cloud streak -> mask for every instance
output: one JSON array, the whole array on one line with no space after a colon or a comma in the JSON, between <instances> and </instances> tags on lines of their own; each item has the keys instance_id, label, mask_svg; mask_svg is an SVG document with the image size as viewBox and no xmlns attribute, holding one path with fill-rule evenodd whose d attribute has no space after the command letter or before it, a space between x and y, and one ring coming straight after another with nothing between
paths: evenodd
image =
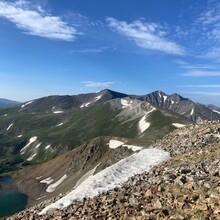
<instances>
[{"instance_id":1,"label":"cloud streak","mask_svg":"<svg viewBox=\"0 0 220 220\"><path fill-rule=\"evenodd\" d=\"M207 8L201 12L201 13L196 21L196 26L200 31L200 36L202 36L198 40L202 41L201 44L206 44L207 46L207 51L206 51L199 57L213 60L217 62L220 62L219 54L220 50L220 24L219 26L220 20L220 4L218 0L209 0L211 1L207 1Z\"/></svg>"},{"instance_id":2,"label":"cloud streak","mask_svg":"<svg viewBox=\"0 0 220 220\"><path fill-rule=\"evenodd\" d=\"M220 96L220 92L208 92L200 91L196 91L194 92L184 92L184 93L197 95L212 96L217 97L215 96Z\"/></svg>"},{"instance_id":3,"label":"cloud streak","mask_svg":"<svg viewBox=\"0 0 220 220\"><path fill-rule=\"evenodd\" d=\"M64 21L63 21L61 17L51 15L47 13L39 6L33 9L27 1L23 0L13 3L0 0L0 17L4 18L8 20L13 23L26 34L43 37L51 39L55 39L67 41L73 41L78 33L75 28L69 25Z\"/></svg>"},{"instance_id":4,"label":"cloud streak","mask_svg":"<svg viewBox=\"0 0 220 220\"><path fill-rule=\"evenodd\" d=\"M208 9L202 13L198 19L198 21L206 31L206 36L211 40L218 42L220 42L220 28L219 24L220 20L220 5L218 1L209 1L208 5Z\"/></svg>"},{"instance_id":5,"label":"cloud streak","mask_svg":"<svg viewBox=\"0 0 220 220\"><path fill-rule=\"evenodd\" d=\"M174 63L180 66L181 68L191 70L197 71L212 70L212 71L215 70L219 69L220 67L219 65L205 64L191 64L187 62L186 62L183 60L174 60Z\"/></svg>"},{"instance_id":6,"label":"cloud streak","mask_svg":"<svg viewBox=\"0 0 220 220\"><path fill-rule=\"evenodd\" d=\"M107 88L114 84L114 82L109 81L105 82L101 82L91 81L84 81L83 83L86 87L99 88Z\"/></svg>"},{"instance_id":7,"label":"cloud streak","mask_svg":"<svg viewBox=\"0 0 220 220\"><path fill-rule=\"evenodd\" d=\"M108 26L119 33L120 34L125 36L134 41L137 45L138 46L145 49L154 50L170 54L180 55L184 55L186 50L176 43L172 41L167 39L166 36L168 34L167 31L158 24L154 23L150 23L139 21L141 20L133 21L132 23L128 23L125 21L120 21L114 18L109 17L107 20Z\"/></svg>"},{"instance_id":8,"label":"cloud streak","mask_svg":"<svg viewBox=\"0 0 220 220\"><path fill-rule=\"evenodd\" d=\"M187 72L181 75L185 76L198 77L216 77L220 76L220 71L210 71L196 70L192 70Z\"/></svg>"},{"instance_id":9,"label":"cloud streak","mask_svg":"<svg viewBox=\"0 0 220 220\"><path fill-rule=\"evenodd\" d=\"M110 47L104 46L103 47L89 48L83 48L70 50L70 52L68 53L73 54L80 54L84 55L93 54L98 54L103 52L109 49L110 49Z\"/></svg>"},{"instance_id":10,"label":"cloud streak","mask_svg":"<svg viewBox=\"0 0 220 220\"><path fill-rule=\"evenodd\" d=\"M216 47L218 48L214 48L210 50L201 56L203 58L213 59L218 62L220 62L220 55L219 57L220 51L220 47Z\"/></svg>"},{"instance_id":11,"label":"cloud streak","mask_svg":"<svg viewBox=\"0 0 220 220\"><path fill-rule=\"evenodd\" d=\"M220 84L212 84L210 85L184 85L180 87L193 88L220 88Z\"/></svg>"}]
</instances>

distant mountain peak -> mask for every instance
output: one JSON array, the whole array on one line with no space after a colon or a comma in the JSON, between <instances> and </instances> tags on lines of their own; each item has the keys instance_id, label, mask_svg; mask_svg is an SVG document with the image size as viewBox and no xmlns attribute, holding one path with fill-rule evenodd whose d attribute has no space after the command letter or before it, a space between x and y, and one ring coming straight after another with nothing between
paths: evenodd
<instances>
[{"instance_id":1,"label":"distant mountain peak","mask_svg":"<svg viewBox=\"0 0 220 220\"><path fill-rule=\"evenodd\" d=\"M0 98L0 109L2 107L6 107L13 106L19 104L19 102L15 101L2 98Z\"/></svg>"},{"instance_id":2,"label":"distant mountain peak","mask_svg":"<svg viewBox=\"0 0 220 220\"><path fill-rule=\"evenodd\" d=\"M149 94L154 94L163 95L167 95L167 94L160 90L157 90Z\"/></svg>"},{"instance_id":3,"label":"distant mountain peak","mask_svg":"<svg viewBox=\"0 0 220 220\"><path fill-rule=\"evenodd\" d=\"M129 97L129 95L115 91L108 89L103 89L105 90L101 90L99 93L103 94L103 96L110 96L108 97L112 99L116 98L120 98Z\"/></svg>"},{"instance_id":4,"label":"distant mountain peak","mask_svg":"<svg viewBox=\"0 0 220 220\"><path fill-rule=\"evenodd\" d=\"M186 98L185 98L182 96L176 93L174 93L169 96L180 100L185 100L192 101L190 99Z\"/></svg>"}]
</instances>

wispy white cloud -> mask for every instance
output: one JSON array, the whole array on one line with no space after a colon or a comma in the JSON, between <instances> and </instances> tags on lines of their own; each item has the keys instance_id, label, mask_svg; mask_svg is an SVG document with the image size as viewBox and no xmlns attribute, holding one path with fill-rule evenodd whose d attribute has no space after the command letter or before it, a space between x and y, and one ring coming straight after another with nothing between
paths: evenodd
<instances>
[{"instance_id":1,"label":"wispy white cloud","mask_svg":"<svg viewBox=\"0 0 220 220\"><path fill-rule=\"evenodd\" d=\"M184 85L180 87L193 88L220 88L220 84L211 84L209 85Z\"/></svg>"},{"instance_id":2,"label":"wispy white cloud","mask_svg":"<svg viewBox=\"0 0 220 220\"><path fill-rule=\"evenodd\" d=\"M205 51L198 57L203 58L210 59L217 62L220 62L219 54L220 52L220 2L217 0L208 0L207 3L207 8L201 12L201 13L195 23L196 27L200 32L199 31L200 37L199 35L198 41L200 42L200 46L202 45L206 45L207 47L206 51Z\"/></svg>"},{"instance_id":3,"label":"wispy white cloud","mask_svg":"<svg viewBox=\"0 0 220 220\"><path fill-rule=\"evenodd\" d=\"M188 93L187 91L183 93L198 95L212 96L217 97L215 96L220 96L220 92L211 92L197 91L193 92L189 91Z\"/></svg>"},{"instance_id":4,"label":"wispy white cloud","mask_svg":"<svg viewBox=\"0 0 220 220\"><path fill-rule=\"evenodd\" d=\"M189 97L197 102L205 104L211 104L209 103L219 106L220 91L219 90L217 91L210 91L199 90L195 91L185 91L181 93L185 96L191 96Z\"/></svg>"},{"instance_id":5,"label":"wispy white cloud","mask_svg":"<svg viewBox=\"0 0 220 220\"><path fill-rule=\"evenodd\" d=\"M198 64L194 65L186 65L182 66L182 68L189 69L216 69L216 66L212 65L205 65L201 64Z\"/></svg>"},{"instance_id":6,"label":"wispy white cloud","mask_svg":"<svg viewBox=\"0 0 220 220\"><path fill-rule=\"evenodd\" d=\"M219 1L208 1L208 8L204 11L203 11L199 17L197 22L199 22L202 26L203 30L205 30L206 35L208 38L217 42L220 42L220 24L219 26L220 20L220 5Z\"/></svg>"},{"instance_id":7,"label":"wispy white cloud","mask_svg":"<svg viewBox=\"0 0 220 220\"><path fill-rule=\"evenodd\" d=\"M220 53L220 47L216 47L218 48L214 48L205 53L200 57L205 58L206 58L214 60L220 62L220 55L219 57Z\"/></svg>"},{"instance_id":8,"label":"wispy white cloud","mask_svg":"<svg viewBox=\"0 0 220 220\"><path fill-rule=\"evenodd\" d=\"M27 1L23 0L17 1L14 3L0 0L0 16L8 20L13 23L26 34L44 37L46 38L63 40L67 41L71 41L75 39L78 33L75 28L71 26L60 17L52 15L46 12L39 6L34 7Z\"/></svg>"},{"instance_id":9,"label":"wispy white cloud","mask_svg":"<svg viewBox=\"0 0 220 220\"><path fill-rule=\"evenodd\" d=\"M198 77L215 77L220 76L220 71L211 71L195 70L191 70L181 75L185 76Z\"/></svg>"},{"instance_id":10,"label":"wispy white cloud","mask_svg":"<svg viewBox=\"0 0 220 220\"><path fill-rule=\"evenodd\" d=\"M125 21L120 21L114 18L109 17L107 20L108 26L119 33L135 41L136 44L140 47L146 49L154 50L170 54L183 55L185 54L185 50L181 46L174 42L166 38L168 34L167 30L160 25L156 23L154 23L144 22L140 20L134 21L132 23L128 23Z\"/></svg>"},{"instance_id":11,"label":"wispy white cloud","mask_svg":"<svg viewBox=\"0 0 220 220\"><path fill-rule=\"evenodd\" d=\"M182 66L189 65L189 63L183 60L177 59L173 61L174 63L179 65Z\"/></svg>"},{"instance_id":12,"label":"wispy white cloud","mask_svg":"<svg viewBox=\"0 0 220 220\"><path fill-rule=\"evenodd\" d=\"M186 69L195 69L193 70L197 69L195 70L208 69L213 69L211 70L216 69L220 67L216 65L212 65L198 64L191 64L182 60L174 60L174 63L179 65L181 68Z\"/></svg>"},{"instance_id":13,"label":"wispy white cloud","mask_svg":"<svg viewBox=\"0 0 220 220\"><path fill-rule=\"evenodd\" d=\"M101 88L107 88L114 84L115 83L110 81L104 82L90 81L84 81L83 83L86 87Z\"/></svg>"},{"instance_id":14,"label":"wispy white cloud","mask_svg":"<svg viewBox=\"0 0 220 220\"><path fill-rule=\"evenodd\" d=\"M180 26L176 26L174 29L174 33L175 37L176 37L182 40L188 37L189 33L189 32L183 29L184 28Z\"/></svg>"},{"instance_id":15,"label":"wispy white cloud","mask_svg":"<svg viewBox=\"0 0 220 220\"><path fill-rule=\"evenodd\" d=\"M69 51L70 54L83 54L81 55L94 54L101 53L109 49L110 49L110 47L104 46L103 47L91 48L86 48L74 49Z\"/></svg>"}]
</instances>

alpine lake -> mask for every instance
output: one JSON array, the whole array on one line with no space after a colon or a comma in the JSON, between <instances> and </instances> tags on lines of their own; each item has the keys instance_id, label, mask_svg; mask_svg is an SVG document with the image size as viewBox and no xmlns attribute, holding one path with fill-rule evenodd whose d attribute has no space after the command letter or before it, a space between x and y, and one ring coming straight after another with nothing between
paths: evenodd
<instances>
[{"instance_id":1,"label":"alpine lake","mask_svg":"<svg viewBox=\"0 0 220 220\"><path fill-rule=\"evenodd\" d=\"M13 179L9 176L0 176L0 219L2 219L4 217L8 217L18 212L23 210L26 206L28 201L28 197L24 194L18 191L13 185Z\"/></svg>"}]
</instances>

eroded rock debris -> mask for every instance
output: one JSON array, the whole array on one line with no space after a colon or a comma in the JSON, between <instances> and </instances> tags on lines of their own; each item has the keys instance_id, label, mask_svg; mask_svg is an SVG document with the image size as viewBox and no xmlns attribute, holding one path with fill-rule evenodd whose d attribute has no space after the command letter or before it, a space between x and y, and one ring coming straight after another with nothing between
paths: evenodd
<instances>
[{"instance_id":1,"label":"eroded rock debris","mask_svg":"<svg viewBox=\"0 0 220 220\"><path fill-rule=\"evenodd\" d=\"M153 168L148 172L132 177L125 183L121 187L92 198L85 198L68 207L61 210L51 210L45 215L39 216L38 213L45 207L52 202L58 200L61 196L27 209L9 218L11 220L47 220L54 219L59 220L92 219L96 220L109 219L125 219L140 220L144 219L153 220L161 219L166 220L185 220L189 219L196 220L200 219L215 220L220 220L220 122L207 122L206 124L200 125L191 125L178 129L164 137L163 139L154 143L153 147L163 149L170 152L172 158Z\"/></svg>"}]
</instances>

